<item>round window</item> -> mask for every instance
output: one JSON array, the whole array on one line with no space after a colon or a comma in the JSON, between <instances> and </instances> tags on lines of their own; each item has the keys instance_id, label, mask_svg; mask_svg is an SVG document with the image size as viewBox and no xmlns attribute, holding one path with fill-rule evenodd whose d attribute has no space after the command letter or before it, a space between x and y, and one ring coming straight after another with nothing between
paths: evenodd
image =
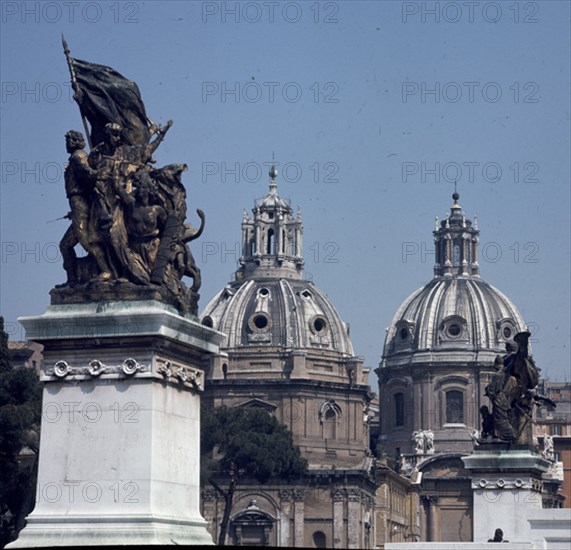
<instances>
[{"instance_id":1,"label":"round window","mask_svg":"<svg viewBox=\"0 0 571 550\"><path fill-rule=\"evenodd\" d=\"M506 327L503 328L503 334L504 338L508 339L512 336L512 332L511 328L506 326Z\"/></svg>"},{"instance_id":2,"label":"round window","mask_svg":"<svg viewBox=\"0 0 571 550\"><path fill-rule=\"evenodd\" d=\"M321 334L323 334L327 329L327 323L325 319L325 318L319 316L314 318L311 323L311 327L314 333Z\"/></svg>"},{"instance_id":3,"label":"round window","mask_svg":"<svg viewBox=\"0 0 571 550\"><path fill-rule=\"evenodd\" d=\"M462 330L459 324L455 323L454 323L450 325L449 326L447 331L450 337L457 337L461 334Z\"/></svg>"},{"instance_id":4,"label":"round window","mask_svg":"<svg viewBox=\"0 0 571 550\"><path fill-rule=\"evenodd\" d=\"M206 316L202 321L202 325L207 326L205 327L213 328L213 321L211 317L210 316Z\"/></svg>"},{"instance_id":5,"label":"round window","mask_svg":"<svg viewBox=\"0 0 571 550\"><path fill-rule=\"evenodd\" d=\"M249 318L248 325L251 331L256 332L265 332L269 330L271 325L271 320L268 314L264 312L256 312Z\"/></svg>"},{"instance_id":6,"label":"round window","mask_svg":"<svg viewBox=\"0 0 571 550\"><path fill-rule=\"evenodd\" d=\"M269 290L266 288L261 288L259 291L260 296L261 296L265 297L269 295Z\"/></svg>"},{"instance_id":7,"label":"round window","mask_svg":"<svg viewBox=\"0 0 571 550\"><path fill-rule=\"evenodd\" d=\"M267 327L268 323L268 321L266 317L262 315L257 315L259 316L254 317L253 322L254 320L254 325L259 329L263 329Z\"/></svg>"}]
</instances>

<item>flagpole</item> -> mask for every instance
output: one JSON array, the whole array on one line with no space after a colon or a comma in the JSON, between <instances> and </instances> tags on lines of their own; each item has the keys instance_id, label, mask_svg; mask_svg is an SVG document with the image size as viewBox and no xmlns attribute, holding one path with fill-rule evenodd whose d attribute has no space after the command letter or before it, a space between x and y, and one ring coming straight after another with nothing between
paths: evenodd
<instances>
[{"instance_id":1,"label":"flagpole","mask_svg":"<svg viewBox=\"0 0 571 550\"><path fill-rule=\"evenodd\" d=\"M76 97L76 94L81 92L79 85L76 78L75 71L74 71L72 58L70 56L70 51L67 43L62 32L62 43L68 66L70 73L72 87L75 93L74 98L79 107L79 102ZM86 136L87 141L90 149L94 148L93 147L91 140L90 134L85 117L81 111L80 107L80 113L82 120Z\"/></svg>"}]
</instances>

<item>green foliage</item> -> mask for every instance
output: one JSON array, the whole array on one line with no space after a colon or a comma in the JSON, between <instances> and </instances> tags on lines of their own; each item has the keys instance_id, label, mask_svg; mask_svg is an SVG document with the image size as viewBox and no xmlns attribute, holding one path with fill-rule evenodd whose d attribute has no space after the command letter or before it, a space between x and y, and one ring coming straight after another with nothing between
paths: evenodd
<instances>
[{"instance_id":1,"label":"green foliage","mask_svg":"<svg viewBox=\"0 0 571 550\"><path fill-rule=\"evenodd\" d=\"M9 351L8 344L8 335L4 329L4 318L0 315L0 374L9 371L11 368L11 355Z\"/></svg>"},{"instance_id":2,"label":"green foliage","mask_svg":"<svg viewBox=\"0 0 571 550\"><path fill-rule=\"evenodd\" d=\"M202 414L201 447L203 457L211 472L216 471L222 473L252 476L263 484L272 478L291 479L301 476L306 470L307 462L301 457L299 449L294 445L292 436L288 429L280 424L277 419L261 409L253 408L231 408L224 407L213 409L203 407ZM212 457L213 452L218 456Z\"/></svg>"},{"instance_id":3,"label":"green foliage","mask_svg":"<svg viewBox=\"0 0 571 550\"><path fill-rule=\"evenodd\" d=\"M41 413L42 388L37 375L31 368L12 368L9 358L8 339L3 329L3 319L0 317L0 364L0 547L15 539L17 534L24 524L24 518L33 509L37 467L37 459ZM29 448L35 455L26 465L19 462L18 458L23 448Z\"/></svg>"},{"instance_id":4,"label":"green foliage","mask_svg":"<svg viewBox=\"0 0 571 550\"><path fill-rule=\"evenodd\" d=\"M262 483L278 478L287 481L301 476L307 469L307 461L301 457L299 449L294 445L292 436L288 429L280 424L276 418L259 408L232 408L222 407L213 409L203 405L201 413L201 476L203 484L208 481L224 497L225 505L218 540L219 545L225 545L234 494L241 477L250 476ZM225 490L214 478L224 478L228 482Z\"/></svg>"}]
</instances>

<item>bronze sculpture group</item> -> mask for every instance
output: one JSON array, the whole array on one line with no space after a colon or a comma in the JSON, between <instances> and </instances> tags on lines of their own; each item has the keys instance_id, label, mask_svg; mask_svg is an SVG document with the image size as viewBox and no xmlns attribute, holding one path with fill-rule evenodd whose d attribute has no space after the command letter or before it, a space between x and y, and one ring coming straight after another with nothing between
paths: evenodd
<instances>
[{"instance_id":1,"label":"bronze sculpture group","mask_svg":"<svg viewBox=\"0 0 571 550\"><path fill-rule=\"evenodd\" d=\"M155 125L148 119L136 84L126 79L111 68L71 58L64 40L64 48L68 61L76 100L79 104L91 150L88 154L84 138L80 131L70 130L65 136L69 162L65 171L65 187L70 206L68 217L72 222L59 243L68 282L52 291L52 300L69 301L87 291L104 298L116 285L122 285L122 294L133 298L150 297L155 292L182 311L196 314L201 278L188 244L200 236L204 228L205 217L201 210L196 210L202 222L197 230L186 222L186 192L180 176L188 167L184 164L173 164L160 168L155 168L153 156L172 124L171 120L163 127ZM79 244L87 253L86 258L77 258L75 247ZM185 275L193 280L189 289L181 280ZM92 128L88 133L86 119Z\"/></svg>"},{"instance_id":2,"label":"bronze sculpture group","mask_svg":"<svg viewBox=\"0 0 571 550\"><path fill-rule=\"evenodd\" d=\"M556 405L546 397L537 394L535 390L539 381L539 371L528 351L530 333L525 331L516 334L513 341L506 344L507 355L496 357L495 364L496 371L489 384L485 387L485 392L492 404L492 411L486 406L481 406L482 424L481 440L499 441L514 444L533 445L532 426L534 405L541 404Z\"/></svg>"}]
</instances>

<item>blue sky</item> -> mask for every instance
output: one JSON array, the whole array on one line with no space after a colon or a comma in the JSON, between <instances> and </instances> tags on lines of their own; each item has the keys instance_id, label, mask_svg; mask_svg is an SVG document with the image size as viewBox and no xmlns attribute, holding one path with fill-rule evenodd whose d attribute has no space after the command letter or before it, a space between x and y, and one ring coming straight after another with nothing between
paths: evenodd
<instances>
[{"instance_id":1,"label":"blue sky","mask_svg":"<svg viewBox=\"0 0 571 550\"><path fill-rule=\"evenodd\" d=\"M161 124L172 118L175 123L156 155L159 165L185 161L191 169L183 178L189 195L189 213L201 207L207 214L207 230L192 249L204 277L200 304L202 309L235 272L242 211L267 192L267 166L274 153L280 169L279 192L303 210L306 272L329 296L350 328L355 350L374 369L380 360L386 327L402 300L432 278L434 216L444 217L450 207L455 177L467 217L477 215L481 232L481 275L513 300L534 333L534 355L545 376L555 379L569 378L570 312L569 286L570 212L570 2L358 2L2 2L1 104L2 173L1 190L2 269L1 310L13 339L24 338L16 317L43 313L49 302L49 289L65 280L57 245L68 222L46 223L68 212L62 177L66 155L63 136L68 129L81 129L80 113L70 97L69 78L59 35L64 32L74 57L111 66L138 83L150 117Z\"/></svg>"}]
</instances>

